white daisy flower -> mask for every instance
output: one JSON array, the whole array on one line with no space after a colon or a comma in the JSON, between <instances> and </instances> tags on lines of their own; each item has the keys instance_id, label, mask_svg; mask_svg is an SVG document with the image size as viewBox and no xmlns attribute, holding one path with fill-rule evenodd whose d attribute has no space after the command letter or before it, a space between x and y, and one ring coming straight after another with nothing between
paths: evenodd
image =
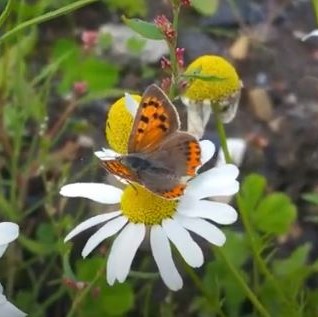
<instances>
[{"instance_id":1,"label":"white daisy flower","mask_svg":"<svg viewBox=\"0 0 318 317\"><path fill-rule=\"evenodd\" d=\"M195 233L214 245L221 246L225 243L226 238L223 232L214 224L226 225L234 223L238 217L234 208L227 204L204 199L216 196L227 196L235 194L240 187L236 179L239 171L235 165L225 164L202 173L190 180L183 196L178 200L167 200L150 192L146 189L136 184L127 186L122 190L113 186L99 183L75 183L66 185L61 188L60 194L67 197L84 197L103 204L120 204L119 210L98 215L88 219L77 226L66 237L64 241L68 241L83 231L99 224L103 224L87 241L82 251L82 256L86 257L101 243L108 237L118 234L112 245L107 262L107 281L112 286L116 280L124 283L130 270L135 254L149 232L150 245L152 253L164 283L172 290L176 291L182 287L183 282L173 260L170 242L174 245L186 262L192 267L200 267L204 262L203 254L201 249L191 236L190 231ZM200 141L202 154L201 159L203 165L211 158L214 152L214 145L208 141ZM99 157L108 156L111 152L107 150L96 153Z\"/></svg>"},{"instance_id":2,"label":"white daisy flower","mask_svg":"<svg viewBox=\"0 0 318 317\"><path fill-rule=\"evenodd\" d=\"M1 258L7 248L9 243L13 241L18 238L19 232L19 228L17 224L9 222L0 222L0 256ZM3 288L0 282L0 317L22 317L27 315L8 301L6 297L3 293Z\"/></svg>"},{"instance_id":3,"label":"white daisy flower","mask_svg":"<svg viewBox=\"0 0 318 317\"><path fill-rule=\"evenodd\" d=\"M318 29L316 29L312 31L301 38L302 41L305 41L312 37L317 37L318 35Z\"/></svg>"},{"instance_id":4,"label":"white daisy flower","mask_svg":"<svg viewBox=\"0 0 318 317\"><path fill-rule=\"evenodd\" d=\"M2 256L7 248L9 243L17 239L17 238L19 234L19 228L17 224L9 222L1 222L0 225L0 259Z\"/></svg>"}]
</instances>

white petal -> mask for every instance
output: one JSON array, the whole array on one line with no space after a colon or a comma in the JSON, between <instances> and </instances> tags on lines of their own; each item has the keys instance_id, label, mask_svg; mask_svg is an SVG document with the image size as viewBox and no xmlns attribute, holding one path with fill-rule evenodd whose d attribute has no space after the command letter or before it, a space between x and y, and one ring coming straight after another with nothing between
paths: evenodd
<instances>
[{"instance_id":1,"label":"white petal","mask_svg":"<svg viewBox=\"0 0 318 317\"><path fill-rule=\"evenodd\" d=\"M120 216L108 222L89 238L84 247L82 251L82 256L85 257L93 250L102 242L107 238L115 234L127 223L128 219L124 216Z\"/></svg>"},{"instance_id":2,"label":"white petal","mask_svg":"<svg viewBox=\"0 0 318 317\"><path fill-rule=\"evenodd\" d=\"M113 159L119 156L120 154L110 149L107 149L103 148L102 151L95 151L94 154L96 156L101 160L108 160Z\"/></svg>"},{"instance_id":3,"label":"white petal","mask_svg":"<svg viewBox=\"0 0 318 317\"><path fill-rule=\"evenodd\" d=\"M92 227L109 220L121 214L120 210L115 212L112 212L99 215L92 217L81 223L77 226L65 237L64 242L66 242L73 238L73 237L86 230Z\"/></svg>"},{"instance_id":4,"label":"white petal","mask_svg":"<svg viewBox=\"0 0 318 317\"><path fill-rule=\"evenodd\" d=\"M118 236L114 241L111 248L107 261L106 277L107 279L108 284L112 286L114 283L116 279L116 253L118 249L118 245L119 243Z\"/></svg>"},{"instance_id":5,"label":"white petal","mask_svg":"<svg viewBox=\"0 0 318 317\"><path fill-rule=\"evenodd\" d=\"M125 102L127 110L130 112L133 117L133 119L136 115L137 110L139 105L137 101L128 93L125 93Z\"/></svg>"},{"instance_id":6,"label":"white petal","mask_svg":"<svg viewBox=\"0 0 318 317\"><path fill-rule=\"evenodd\" d=\"M69 184L62 187L60 191L60 195L67 197L81 197L93 200L94 201L105 204L112 204L119 203L122 195L122 190L113 186L100 183L72 183L74 184Z\"/></svg>"},{"instance_id":7,"label":"white petal","mask_svg":"<svg viewBox=\"0 0 318 317\"><path fill-rule=\"evenodd\" d=\"M137 251L145 236L146 229L144 224L137 224L129 223L122 231L119 235L117 239L118 239L118 243L117 248L115 259L116 263L116 277L119 282L124 282L130 270L131 265Z\"/></svg>"},{"instance_id":8,"label":"white petal","mask_svg":"<svg viewBox=\"0 0 318 317\"><path fill-rule=\"evenodd\" d=\"M191 200L186 198L181 200L178 207L178 212L189 217L197 217L209 219L217 223L222 224L230 224L234 223L237 219L237 213L234 208L227 204L205 200Z\"/></svg>"},{"instance_id":9,"label":"white petal","mask_svg":"<svg viewBox=\"0 0 318 317\"><path fill-rule=\"evenodd\" d=\"M1 284L0 285L0 317L22 317L26 316L26 314L20 310L8 301L7 301L6 297L2 294L3 292L3 288Z\"/></svg>"},{"instance_id":10,"label":"white petal","mask_svg":"<svg viewBox=\"0 0 318 317\"><path fill-rule=\"evenodd\" d=\"M201 154L201 164L203 165L210 160L213 156L215 151L215 147L213 143L211 141L207 140L202 140L201 142L200 140Z\"/></svg>"},{"instance_id":11,"label":"white petal","mask_svg":"<svg viewBox=\"0 0 318 317\"><path fill-rule=\"evenodd\" d=\"M180 222L182 226L183 226L187 229L197 234L208 241L209 242L215 245L220 246L224 245L226 238L223 232L218 228L214 225L207 221L203 219L186 217L178 214L175 217L176 220Z\"/></svg>"},{"instance_id":12,"label":"white petal","mask_svg":"<svg viewBox=\"0 0 318 317\"><path fill-rule=\"evenodd\" d=\"M170 244L168 239L161 226L156 225L151 228L150 237L150 241L152 253L159 270L161 276L164 282L170 290L176 291L182 288L183 284L182 278L177 270L174 262L172 256Z\"/></svg>"},{"instance_id":13,"label":"white petal","mask_svg":"<svg viewBox=\"0 0 318 317\"><path fill-rule=\"evenodd\" d=\"M227 139L227 144L231 159L234 165L239 166L241 165L246 151L246 147L247 145L245 140L244 139L236 138L231 138ZM216 166L220 166L226 164L224 153L222 149L220 149L217 160L216 165Z\"/></svg>"},{"instance_id":14,"label":"white petal","mask_svg":"<svg viewBox=\"0 0 318 317\"><path fill-rule=\"evenodd\" d=\"M8 244L3 244L5 245L0 245L0 259L2 256L5 252L8 246Z\"/></svg>"},{"instance_id":15,"label":"white petal","mask_svg":"<svg viewBox=\"0 0 318 317\"><path fill-rule=\"evenodd\" d=\"M200 267L204 262L203 254L202 251L195 241L192 238L187 230L182 227L179 223L172 219L164 219L162 222L162 226L165 232L168 237L176 247L182 256L188 264L192 267Z\"/></svg>"},{"instance_id":16,"label":"white petal","mask_svg":"<svg viewBox=\"0 0 318 317\"><path fill-rule=\"evenodd\" d=\"M2 246L0 256L1 257L7 246L7 244L13 241L18 238L19 232L19 227L17 224L10 222L1 222L0 225L0 246Z\"/></svg>"},{"instance_id":17,"label":"white petal","mask_svg":"<svg viewBox=\"0 0 318 317\"><path fill-rule=\"evenodd\" d=\"M200 174L189 182L185 192L185 195L193 196L199 199L208 197L233 195L238 191L239 187L239 183L235 180L237 177L239 172L237 167L232 164L227 164L219 167L216 167L209 170Z\"/></svg>"},{"instance_id":18,"label":"white petal","mask_svg":"<svg viewBox=\"0 0 318 317\"><path fill-rule=\"evenodd\" d=\"M7 317L22 317L27 316L27 315L12 304L8 301L7 300L4 304L0 305L0 316Z\"/></svg>"},{"instance_id":19,"label":"white petal","mask_svg":"<svg viewBox=\"0 0 318 317\"><path fill-rule=\"evenodd\" d=\"M316 36L318 36L318 29L314 30L307 34L303 37L302 38L302 39L300 40L305 41L311 37Z\"/></svg>"}]
</instances>

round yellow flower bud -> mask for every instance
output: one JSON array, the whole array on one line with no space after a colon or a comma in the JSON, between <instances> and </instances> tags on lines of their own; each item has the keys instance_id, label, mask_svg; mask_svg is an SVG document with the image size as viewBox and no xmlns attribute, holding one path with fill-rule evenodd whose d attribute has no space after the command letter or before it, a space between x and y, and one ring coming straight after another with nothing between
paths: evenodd
<instances>
[{"instance_id":1,"label":"round yellow flower bud","mask_svg":"<svg viewBox=\"0 0 318 317\"><path fill-rule=\"evenodd\" d=\"M125 102L125 97L122 97L113 104L110 108L106 122L106 127L105 131L106 137L110 147L115 151L121 154L127 154L127 150L129 137L131 132L134 119L132 115L127 108ZM132 98L139 103L142 97L138 95L131 95Z\"/></svg>"},{"instance_id":2,"label":"round yellow flower bud","mask_svg":"<svg viewBox=\"0 0 318 317\"><path fill-rule=\"evenodd\" d=\"M241 83L238 75L234 67L230 63L220 56L206 55L198 58L191 63L184 74L192 74L194 71L197 75L208 76L214 76L220 78L220 80L212 80L194 79L187 90L186 90L184 95L191 100L201 101L207 99L211 100L213 102L220 102L241 88Z\"/></svg>"},{"instance_id":3,"label":"round yellow flower bud","mask_svg":"<svg viewBox=\"0 0 318 317\"><path fill-rule=\"evenodd\" d=\"M185 75L192 75L206 77L213 76L220 79L208 79L194 78L189 80L189 85L182 96L182 100L187 106L191 106L199 104L209 106L214 104L218 104L222 121L227 122L231 121L235 116L240 95L240 92L242 85L241 81L234 67L227 61L223 57L214 55L207 55L197 58L186 68Z\"/></svg>"}]
</instances>

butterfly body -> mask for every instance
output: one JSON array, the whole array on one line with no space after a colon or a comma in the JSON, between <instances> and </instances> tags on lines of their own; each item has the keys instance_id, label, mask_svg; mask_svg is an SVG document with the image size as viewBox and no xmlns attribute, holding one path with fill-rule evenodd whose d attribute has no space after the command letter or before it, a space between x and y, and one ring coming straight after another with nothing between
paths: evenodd
<instances>
[{"instance_id":1,"label":"butterfly body","mask_svg":"<svg viewBox=\"0 0 318 317\"><path fill-rule=\"evenodd\" d=\"M183 192L185 188L187 180L195 175L197 167L201 164L201 151L199 143L196 138L188 133L179 130L180 124L178 115L173 105L161 89L155 85L151 85L146 90L143 96L137 112L128 144L128 154L120 156L110 160L106 160L102 162L103 166L110 172L129 181L139 183L151 191L170 200L179 197Z\"/></svg>"}]
</instances>

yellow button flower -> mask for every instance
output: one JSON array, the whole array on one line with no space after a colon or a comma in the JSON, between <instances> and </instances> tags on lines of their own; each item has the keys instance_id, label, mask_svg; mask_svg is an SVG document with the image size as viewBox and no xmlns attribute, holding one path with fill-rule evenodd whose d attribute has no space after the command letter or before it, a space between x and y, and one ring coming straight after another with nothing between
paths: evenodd
<instances>
[{"instance_id":1,"label":"yellow button flower","mask_svg":"<svg viewBox=\"0 0 318 317\"><path fill-rule=\"evenodd\" d=\"M220 115L223 122L230 122L235 116L240 95L241 86L242 86L240 79L234 67L222 57L214 55L206 55L198 58L191 63L185 71L185 75L191 76L194 75L195 77L191 79L188 87L185 91L182 97L182 101L188 106L203 105L207 107L217 104L219 107ZM220 79L208 79L209 76L213 76ZM208 78L206 79L196 78L200 76ZM210 114L210 110L205 112Z\"/></svg>"},{"instance_id":2,"label":"yellow button flower","mask_svg":"<svg viewBox=\"0 0 318 317\"><path fill-rule=\"evenodd\" d=\"M107 119L105 133L110 147L115 151L122 154L127 154L127 150L128 142L133 123L134 117L133 113L137 107L136 105L135 109L130 109L126 104L136 102L138 105L142 97L138 95L126 95L115 102L110 108ZM129 99L127 103L127 99Z\"/></svg>"}]
</instances>

